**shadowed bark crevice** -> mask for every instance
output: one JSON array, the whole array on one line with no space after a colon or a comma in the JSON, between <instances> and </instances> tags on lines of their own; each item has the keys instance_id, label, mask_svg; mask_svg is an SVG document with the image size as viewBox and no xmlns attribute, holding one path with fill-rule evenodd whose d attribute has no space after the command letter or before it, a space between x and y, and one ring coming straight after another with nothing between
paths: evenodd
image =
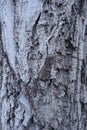
<instances>
[{"instance_id":1,"label":"shadowed bark crevice","mask_svg":"<svg viewBox=\"0 0 87 130\"><path fill-rule=\"evenodd\" d=\"M86 130L87 128L86 122L87 118L87 72L87 46L86 41L87 29L86 25L87 21L86 2L85 0L72 1L68 0L21 0L12 0L14 1L8 0L8 2L4 0L3 6L0 6L0 19L2 24L0 24L0 87L0 99L1 105L0 110L2 114L1 115L2 129L5 130Z\"/></svg>"}]
</instances>

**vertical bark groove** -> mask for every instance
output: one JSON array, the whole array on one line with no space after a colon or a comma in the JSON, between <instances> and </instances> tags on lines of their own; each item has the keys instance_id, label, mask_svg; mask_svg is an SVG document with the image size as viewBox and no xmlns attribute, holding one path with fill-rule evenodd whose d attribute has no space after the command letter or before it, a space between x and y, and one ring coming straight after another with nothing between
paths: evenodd
<instances>
[{"instance_id":1,"label":"vertical bark groove","mask_svg":"<svg viewBox=\"0 0 87 130\"><path fill-rule=\"evenodd\" d=\"M0 3L0 66L0 104L1 118L0 124L2 124L2 128L0 130L87 130L87 115L87 69L87 37L87 4L86 0L77 0L79 1L71 0L73 1L67 0L21 0L1 0Z\"/></svg>"}]
</instances>

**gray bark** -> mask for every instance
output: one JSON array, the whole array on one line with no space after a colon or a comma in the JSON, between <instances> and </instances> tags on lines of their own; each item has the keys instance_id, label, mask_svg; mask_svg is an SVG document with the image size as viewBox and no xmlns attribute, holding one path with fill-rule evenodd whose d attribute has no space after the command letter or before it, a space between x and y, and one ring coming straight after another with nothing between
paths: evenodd
<instances>
[{"instance_id":1,"label":"gray bark","mask_svg":"<svg viewBox=\"0 0 87 130\"><path fill-rule=\"evenodd\" d=\"M1 119L0 124L2 124L0 130L87 130L87 1L85 0L21 0L0 0L0 103Z\"/></svg>"}]
</instances>

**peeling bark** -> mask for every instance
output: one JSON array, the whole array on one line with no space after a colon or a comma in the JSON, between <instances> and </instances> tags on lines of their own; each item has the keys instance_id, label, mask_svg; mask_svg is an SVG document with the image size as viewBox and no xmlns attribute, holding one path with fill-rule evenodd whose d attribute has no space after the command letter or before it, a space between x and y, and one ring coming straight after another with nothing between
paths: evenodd
<instances>
[{"instance_id":1,"label":"peeling bark","mask_svg":"<svg viewBox=\"0 0 87 130\"><path fill-rule=\"evenodd\" d=\"M1 127L0 130L87 130L87 80L87 37L87 4L86 0L57 0L12 0L1 0L0 3L0 103L1 117L0 123Z\"/></svg>"}]
</instances>

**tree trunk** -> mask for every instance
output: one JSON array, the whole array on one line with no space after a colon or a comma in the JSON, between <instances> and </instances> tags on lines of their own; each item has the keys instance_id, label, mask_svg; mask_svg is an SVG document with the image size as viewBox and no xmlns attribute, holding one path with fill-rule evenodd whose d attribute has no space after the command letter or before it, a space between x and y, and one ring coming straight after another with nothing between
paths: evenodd
<instances>
[{"instance_id":1,"label":"tree trunk","mask_svg":"<svg viewBox=\"0 0 87 130\"><path fill-rule=\"evenodd\" d=\"M87 1L85 0L23 0L0 0L0 101L1 121L2 127L0 130L87 130Z\"/></svg>"}]
</instances>

